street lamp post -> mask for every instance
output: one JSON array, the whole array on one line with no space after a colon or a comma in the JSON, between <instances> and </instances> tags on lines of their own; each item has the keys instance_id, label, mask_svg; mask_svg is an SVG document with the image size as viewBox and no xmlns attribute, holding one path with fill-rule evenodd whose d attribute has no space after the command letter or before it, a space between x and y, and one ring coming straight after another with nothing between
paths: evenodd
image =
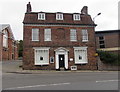
<instances>
[{"instance_id":1,"label":"street lamp post","mask_svg":"<svg viewBox=\"0 0 120 92\"><path fill-rule=\"evenodd\" d=\"M100 15L102 14L100 13L98 13L93 19L94 22L95 20L95 18Z\"/></svg>"},{"instance_id":2,"label":"street lamp post","mask_svg":"<svg viewBox=\"0 0 120 92\"><path fill-rule=\"evenodd\" d=\"M95 22L95 18L100 15L102 14L100 13L99 13L93 18L93 22ZM98 56L97 58L97 69L99 69ZM97 53L96 41L96 36L95 38L95 45L96 51ZM95 36L95 35L94 34L94 36Z\"/></svg>"}]
</instances>

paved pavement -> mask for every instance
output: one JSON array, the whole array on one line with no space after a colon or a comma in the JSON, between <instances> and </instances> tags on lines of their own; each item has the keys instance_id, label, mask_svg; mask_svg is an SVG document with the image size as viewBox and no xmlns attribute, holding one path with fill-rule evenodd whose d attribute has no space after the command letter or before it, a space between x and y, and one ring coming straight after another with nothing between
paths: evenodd
<instances>
[{"instance_id":1,"label":"paved pavement","mask_svg":"<svg viewBox=\"0 0 120 92\"><path fill-rule=\"evenodd\" d=\"M14 72L21 71L22 71L22 68L18 67L22 65L22 61L21 60L17 60L15 61L3 61L2 64L2 73Z\"/></svg>"},{"instance_id":2,"label":"paved pavement","mask_svg":"<svg viewBox=\"0 0 120 92\"><path fill-rule=\"evenodd\" d=\"M117 90L118 88L118 81L119 83L118 76L118 72L116 71L52 71L34 70L24 70L24 71L18 66L22 65L22 61L6 61L2 63L2 69L3 73L2 78L3 83L2 84L3 87L2 88L6 90Z\"/></svg>"},{"instance_id":3,"label":"paved pavement","mask_svg":"<svg viewBox=\"0 0 120 92\"><path fill-rule=\"evenodd\" d=\"M77 72L107 72L109 71L100 71L94 70L96 71L84 70L72 71L68 70L70 71L63 71L49 70L22 70L22 67L19 66L22 66L22 60L17 60L15 61L3 61L2 64L2 72L3 74L7 73L11 73L22 74L36 74L49 73L64 73L68 72L66 73ZM108 72L112 72L113 71L111 71Z\"/></svg>"}]
</instances>

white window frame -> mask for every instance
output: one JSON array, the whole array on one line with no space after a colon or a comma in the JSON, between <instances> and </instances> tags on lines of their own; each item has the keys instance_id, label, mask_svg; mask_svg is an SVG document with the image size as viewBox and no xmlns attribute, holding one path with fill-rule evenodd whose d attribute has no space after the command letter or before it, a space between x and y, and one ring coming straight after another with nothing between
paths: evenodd
<instances>
[{"instance_id":1,"label":"white window frame","mask_svg":"<svg viewBox=\"0 0 120 92\"><path fill-rule=\"evenodd\" d=\"M77 41L77 30L75 29L70 29L70 41Z\"/></svg>"},{"instance_id":2,"label":"white window frame","mask_svg":"<svg viewBox=\"0 0 120 92\"><path fill-rule=\"evenodd\" d=\"M75 21L80 20L80 14L73 14L73 20L77 20Z\"/></svg>"},{"instance_id":3,"label":"white window frame","mask_svg":"<svg viewBox=\"0 0 120 92\"><path fill-rule=\"evenodd\" d=\"M3 30L3 47L7 47L6 48L8 47L8 34L7 30Z\"/></svg>"},{"instance_id":4,"label":"white window frame","mask_svg":"<svg viewBox=\"0 0 120 92\"><path fill-rule=\"evenodd\" d=\"M38 20L45 20L46 18L45 17L45 13L38 13Z\"/></svg>"},{"instance_id":5,"label":"white window frame","mask_svg":"<svg viewBox=\"0 0 120 92\"><path fill-rule=\"evenodd\" d=\"M34 64L37 65L49 65L49 51L50 47L33 47L34 51ZM40 60L40 57L43 57L43 60ZM38 52L37 53L37 51L38 51Z\"/></svg>"},{"instance_id":6,"label":"white window frame","mask_svg":"<svg viewBox=\"0 0 120 92\"><path fill-rule=\"evenodd\" d=\"M88 30L86 29L82 29L82 42L88 42Z\"/></svg>"},{"instance_id":7,"label":"white window frame","mask_svg":"<svg viewBox=\"0 0 120 92\"><path fill-rule=\"evenodd\" d=\"M63 20L63 14L61 13L56 13L56 20Z\"/></svg>"},{"instance_id":8,"label":"white window frame","mask_svg":"<svg viewBox=\"0 0 120 92\"><path fill-rule=\"evenodd\" d=\"M75 59L75 64L84 64L88 63L87 52L87 48L89 47L74 47L74 59L75 57L74 61ZM83 59L82 60L77 59L79 58L79 55L81 55ZM78 53L79 53L79 54L78 55ZM83 58L83 57L84 57L85 58Z\"/></svg>"},{"instance_id":9,"label":"white window frame","mask_svg":"<svg viewBox=\"0 0 120 92\"><path fill-rule=\"evenodd\" d=\"M32 41L39 41L39 29L37 28L32 28ZM37 33L34 32L37 31ZM34 36L34 34L35 34L35 35ZM35 36L37 37L34 37ZM35 38L36 38L36 39L35 40Z\"/></svg>"},{"instance_id":10,"label":"white window frame","mask_svg":"<svg viewBox=\"0 0 120 92\"><path fill-rule=\"evenodd\" d=\"M51 41L51 29L50 28L46 28L45 30L44 28L44 41Z\"/></svg>"}]
</instances>

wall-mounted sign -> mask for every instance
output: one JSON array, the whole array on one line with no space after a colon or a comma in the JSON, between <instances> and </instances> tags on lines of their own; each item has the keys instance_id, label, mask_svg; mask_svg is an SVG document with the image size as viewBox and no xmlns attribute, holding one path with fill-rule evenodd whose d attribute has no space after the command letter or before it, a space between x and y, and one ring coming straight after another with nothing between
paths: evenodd
<instances>
[{"instance_id":1,"label":"wall-mounted sign","mask_svg":"<svg viewBox=\"0 0 120 92\"><path fill-rule=\"evenodd\" d=\"M50 63L54 63L54 57L50 57Z\"/></svg>"}]
</instances>

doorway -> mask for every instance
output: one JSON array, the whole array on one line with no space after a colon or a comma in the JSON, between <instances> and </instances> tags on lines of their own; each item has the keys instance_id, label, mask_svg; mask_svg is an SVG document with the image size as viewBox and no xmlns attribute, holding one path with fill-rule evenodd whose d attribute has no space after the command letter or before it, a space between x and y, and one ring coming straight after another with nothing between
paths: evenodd
<instances>
[{"instance_id":1,"label":"doorway","mask_svg":"<svg viewBox=\"0 0 120 92\"><path fill-rule=\"evenodd\" d=\"M61 68L65 68L65 59L64 55L59 55L59 67Z\"/></svg>"}]
</instances>

